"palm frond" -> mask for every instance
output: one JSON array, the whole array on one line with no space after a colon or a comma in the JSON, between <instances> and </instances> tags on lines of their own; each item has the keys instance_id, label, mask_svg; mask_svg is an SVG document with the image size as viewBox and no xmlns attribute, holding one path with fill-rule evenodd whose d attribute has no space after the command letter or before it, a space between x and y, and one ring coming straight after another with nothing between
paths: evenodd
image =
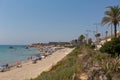
<instances>
[{"instance_id":1,"label":"palm frond","mask_svg":"<svg viewBox=\"0 0 120 80\"><path fill-rule=\"evenodd\" d=\"M120 16L118 16L118 20L120 20Z\"/></svg>"},{"instance_id":2,"label":"palm frond","mask_svg":"<svg viewBox=\"0 0 120 80\"><path fill-rule=\"evenodd\" d=\"M112 23L108 24L108 27L111 27L112 25Z\"/></svg>"},{"instance_id":3,"label":"palm frond","mask_svg":"<svg viewBox=\"0 0 120 80\"><path fill-rule=\"evenodd\" d=\"M110 17L114 15L113 14L111 11L105 11L106 16Z\"/></svg>"},{"instance_id":4,"label":"palm frond","mask_svg":"<svg viewBox=\"0 0 120 80\"><path fill-rule=\"evenodd\" d=\"M113 17L118 17L120 15L120 9L119 6L110 6L106 8L109 8L108 12L110 13L111 16ZM109 15L108 13L106 13L106 15ZM107 12L107 11L106 11Z\"/></svg>"},{"instance_id":5,"label":"palm frond","mask_svg":"<svg viewBox=\"0 0 120 80\"><path fill-rule=\"evenodd\" d=\"M108 23L112 23L112 19L110 17L104 16L106 17L103 17L101 24L104 25Z\"/></svg>"}]
</instances>

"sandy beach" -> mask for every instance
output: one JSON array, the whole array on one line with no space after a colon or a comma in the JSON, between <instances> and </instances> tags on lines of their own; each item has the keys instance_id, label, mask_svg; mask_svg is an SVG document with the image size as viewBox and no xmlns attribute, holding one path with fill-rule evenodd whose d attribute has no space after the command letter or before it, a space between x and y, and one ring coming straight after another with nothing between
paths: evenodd
<instances>
[{"instance_id":1,"label":"sandy beach","mask_svg":"<svg viewBox=\"0 0 120 80\"><path fill-rule=\"evenodd\" d=\"M46 71L50 70L52 66L58 64L56 63L63 59L66 55L70 53L73 49L69 48L64 48L66 49L62 49L57 51L51 55L50 55L44 59L43 59L39 61L35 64L31 64L33 63L30 61L23 64L22 63L22 67L20 68L16 68L9 71L4 72L0 72L0 80L23 80L37 77L39 75L44 71Z\"/></svg>"}]
</instances>

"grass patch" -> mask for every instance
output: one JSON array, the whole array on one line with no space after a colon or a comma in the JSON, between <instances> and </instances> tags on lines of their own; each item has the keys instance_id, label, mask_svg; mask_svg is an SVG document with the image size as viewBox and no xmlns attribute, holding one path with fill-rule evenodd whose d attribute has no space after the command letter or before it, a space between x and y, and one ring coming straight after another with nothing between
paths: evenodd
<instances>
[{"instance_id":1,"label":"grass patch","mask_svg":"<svg viewBox=\"0 0 120 80\"><path fill-rule=\"evenodd\" d=\"M60 62L49 71L48 72L44 72L39 76L35 79L32 80L72 80L72 77L73 75L76 71L77 67L76 62L77 64L77 58L78 56L81 52L81 47L79 47L77 48L71 52L71 53L66 56L68 57L66 57Z\"/></svg>"}]
</instances>

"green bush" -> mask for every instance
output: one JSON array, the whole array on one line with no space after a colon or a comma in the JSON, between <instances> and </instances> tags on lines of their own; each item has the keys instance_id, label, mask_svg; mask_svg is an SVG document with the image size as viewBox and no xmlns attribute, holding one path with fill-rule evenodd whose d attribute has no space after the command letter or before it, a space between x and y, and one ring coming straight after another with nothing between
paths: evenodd
<instances>
[{"instance_id":1,"label":"green bush","mask_svg":"<svg viewBox=\"0 0 120 80\"><path fill-rule=\"evenodd\" d=\"M107 42L103 45L102 46L100 49L101 52L106 52L114 56L115 56L117 55L115 54L120 55L120 36L116 38L113 38L111 41Z\"/></svg>"},{"instance_id":2,"label":"green bush","mask_svg":"<svg viewBox=\"0 0 120 80\"><path fill-rule=\"evenodd\" d=\"M90 48L94 49L95 48L95 44L91 44L93 45L90 45Z\"/></svg>"}]
</instances>

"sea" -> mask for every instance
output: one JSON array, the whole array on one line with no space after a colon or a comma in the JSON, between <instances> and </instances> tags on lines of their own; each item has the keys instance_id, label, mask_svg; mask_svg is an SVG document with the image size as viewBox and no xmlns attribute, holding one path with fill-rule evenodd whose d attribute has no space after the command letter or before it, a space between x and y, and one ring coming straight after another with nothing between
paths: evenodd
<instances>
[{"instance_id":1,"label":"sea","mask_svg":"<svg viewBox=\"0 0 120 80\"><path fill-rule=\"evenodd\" d=\"M18 61L22 62L27 60L28 58L37 54L40 54L40 50L36 48L26 48L27 45L0 45L0 65L5 64L13 64Z\"/></svg>"}]
</instances>

